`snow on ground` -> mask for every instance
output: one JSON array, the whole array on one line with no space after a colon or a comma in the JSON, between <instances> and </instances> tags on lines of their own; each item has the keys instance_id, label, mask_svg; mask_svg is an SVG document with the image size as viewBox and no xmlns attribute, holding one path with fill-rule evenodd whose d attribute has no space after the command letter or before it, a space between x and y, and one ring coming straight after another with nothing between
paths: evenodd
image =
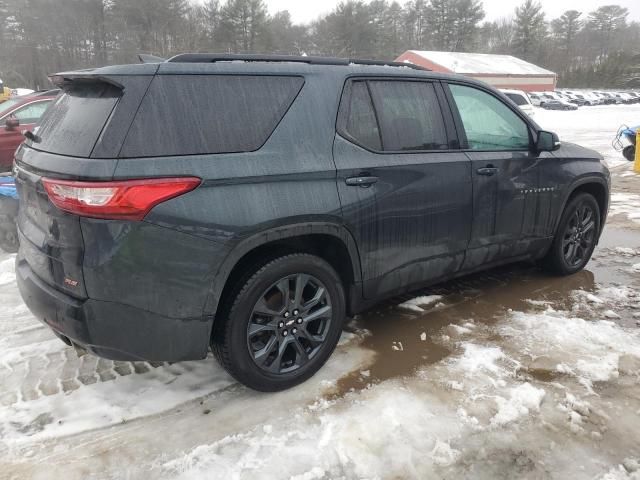
<instances>
[{"instance_id":1,"label":"snow on ground","mask_svg":"<svg viewBox=\"0 0 640 480\"><path fill-rule=\"evenodd\" d=\"M615 383L636 384L640 369L640 335L604 320L586 321L552 309L541 312L513 312L493 326L483 325L482 330L454 341L456 353L437 364L421 368L415 376L386 381L335 400L319 402L297 410L292 416L275 418L272 422L199 446L158 466L162 478L314 478L457 478L464 476L479 478L593 478L594 473L618 472L620 464L640 446L636 431L640 426L638 398ZM607 449L601 448L605 441L610 443Z\"/></svg>"},{"instance_id":2,"label":"snow on ground","mask_svg":"<svg viewBox=\"0 0 640 480\"><path fill-rule=\"evenodd\" d=\"M611 201L609 213L611 215L625 215L628 219L640 224L640 195L627 193L613 193L611 196Z\"/></svg>"},{"instance_id":3,"label":"snow on ground","mask_svg":"<svg viewBox=\"0 0 640 480\"><path fill-rule=\"evenodd\" d=\"M604 156L609 166L616 166L630 163L622 157L621 152L615 151L611 144L620 125L624 124L635 125L639 123L640 115L640 104L632 105L618 105L583 107L573 111L553 111L536 108L534 119L542 128L558 133L561 140L579 144L596 150Z\"/></svg>"},{"instance_id":4,"label":"snow on ground","mask_svg":"<svg viewBox=\"0 0 640 480\"><path fill-rule=\"evenodd\" d=\"M610 213L630 220L623 236L612 235L590 266L591 270L560 282L535 278L493 280L500 274L487 273L488 295L481 284L460 282L460 291L450 294L426 291L409 300L379 307L368 315L415 326L411 336L389 333L374 351L362 347L379 332L370 334L363 320L350 324L332 358L316 377L296 388L276 394L260 394L239 386L211 359L170 365L105 361L89 355L80 358L33 318L18 296L13 268L14 256L0 254L0 479L42 478L277 479L509 478L636 479L640 476L640 336L636 321L640 321L639 261L640 253L640 189L614 193ZM608 145L619 124L640 117L640 106L583 108L576 112L539 112L536 120L562 137L602 151L611 163L627 163ZM416 357L402 373L378 379L379 362L400 362L408 356ZM603 276L596 267L603 262L610 270Z\"/></svg>"},{"instance_id":5,"label":"snow on ground","mask_svg":"<svg viewBox=\"0 0 640 480\"><path fill-rule=\"evenodd\" d=\"M428 296L421 296L413 298L398 305L398 307L408 310L421 313L425 311L423 307L431 305L441 300L443 296L437 295L430 295Z\"/></svg>"}]
</instances>

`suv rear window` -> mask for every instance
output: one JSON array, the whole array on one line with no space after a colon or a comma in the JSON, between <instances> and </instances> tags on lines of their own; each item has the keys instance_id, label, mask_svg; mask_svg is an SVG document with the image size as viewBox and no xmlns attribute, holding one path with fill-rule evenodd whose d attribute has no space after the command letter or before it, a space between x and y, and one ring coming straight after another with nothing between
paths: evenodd
<instances>
[{"instance_id":1,"label":"suv rear window","mask_svg":"<svg viewBox=\"0 0 640 480\"><path fill-rule=\"evenodd\" d=\"M89 157L94 146L103 128L123 92L119 89L106 83L80 83L71 86L60 96L56 100L43 116L37 134L40 139L39 143L32 145L37 149L57 154L82 157Z\"/></svg>"},{"instance_id":2,"label":"suv rear window","mask_svg":"<svg viewBox=\"0 0 640 480\"><path fill-rule=\"evenodd\" d=\"M142 157L247 152L259 149L268 139L298 94L304 82L303 78L290 76L208 75L163 75L154 78L138 112L122 148L120 157Z\"/></svg>"}]
</instances>

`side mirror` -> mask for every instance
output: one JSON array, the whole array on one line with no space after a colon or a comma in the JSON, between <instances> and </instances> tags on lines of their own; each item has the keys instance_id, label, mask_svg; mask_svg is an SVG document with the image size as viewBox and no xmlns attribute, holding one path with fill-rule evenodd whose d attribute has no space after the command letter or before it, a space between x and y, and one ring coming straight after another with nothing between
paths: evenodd
<instances>
[{"instance_id":1,"label":"side mirror","mask_svg":"<svg viewBox=\"0 0 640 480\"><path fill-rule=\"evenodd\" d=\"M15 117L10 117L6 119L5 124L6 129L10 131L14 130L19 127L20 123L18 119Z\"/></svg>"},{"instance_id":2,"label":"side mirror","mask_svg":"<svg viewBox=\"0 0 640 480\"><path fill-rule=\"evenodd\" d=\"M542 130L538 132L538 136L536 146L537 152L549 152L558 150L561 146L561 143L557 134L552 132Z\"/></svg>"}]
</instances>

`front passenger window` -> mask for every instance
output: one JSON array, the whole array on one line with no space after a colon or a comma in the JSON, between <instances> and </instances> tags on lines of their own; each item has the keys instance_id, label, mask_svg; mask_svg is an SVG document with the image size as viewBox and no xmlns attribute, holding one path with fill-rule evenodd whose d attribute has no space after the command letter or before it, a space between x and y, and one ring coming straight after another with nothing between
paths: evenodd
<instances>
[{"instance_id":1,"label":"front passenger window","mask_svg":"<svg viewBox=\"0 0 640 480\"><path fill-rule=\"evenodd\" d=\"M465 131L469 148L476 150L515 150L528 149L530 144L528 125L510 108L497 98L479 89L461 85L449 84L450 89L458 109Z\"/></svg>"}]
</instances>

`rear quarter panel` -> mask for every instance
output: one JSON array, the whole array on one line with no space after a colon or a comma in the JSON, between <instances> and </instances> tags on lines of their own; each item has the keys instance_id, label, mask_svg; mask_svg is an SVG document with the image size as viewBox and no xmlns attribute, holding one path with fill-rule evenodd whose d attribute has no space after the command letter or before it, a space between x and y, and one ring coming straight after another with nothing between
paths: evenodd
<instances>
[{"instance_id":1,"label":"rear quarter panel","mask_svg":"<svg viewBox=\"0 0 640 480\"><path fill-rule=\"evenodd\" d=\"M343 77L338 75L318 74L310 70L305 76L305 84L288 112L262 148L255 152L234 154L201 155L154 158L121 158L113 175L115 179L155 176L197 176L203 179L202 185L192 192L157 206L145 219L145 223L206 241L208 247L189 255L171 251L169 244L149 255L139 255L140 268L154 272L158 260L177 267L200 263L202 270L199 275L183 275L184 287L210 294L214 279L225 260L243 240L280 227L295 224L318 222L338 225L342 224L340 204L335 183L336 172L332 154L338 98L342 87ZM193 64L194 73L207 73L211 65ZM102 262L101 275L114 276L117 272L105 270L107 266ZM198 305L208 314L215 313L202 304ZM215 71L218 73L227 66L217 66ZM209 303L212 310L217 303L217 299ZM155 255L163 255L164 259L157 259Z\"/></svg>"}]
</instances>

